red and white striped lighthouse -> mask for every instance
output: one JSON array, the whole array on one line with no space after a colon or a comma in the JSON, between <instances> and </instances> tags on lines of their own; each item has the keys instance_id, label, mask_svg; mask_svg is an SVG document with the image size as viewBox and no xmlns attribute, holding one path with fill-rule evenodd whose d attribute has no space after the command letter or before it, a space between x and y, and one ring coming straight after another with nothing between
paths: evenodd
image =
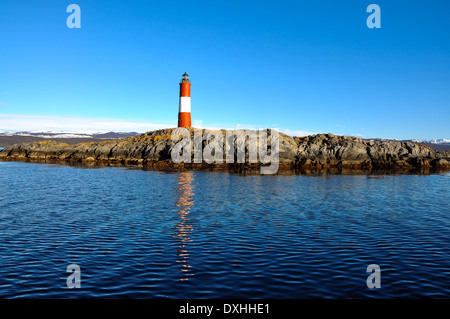
<instances>
[{"instance_id":1,"label":"red and white striped lighthouse","mask_svg":"<svg viewBox=\"0 0 450 319\"><path fill-rule=\"evenodd\" d=\"M179 108L178 123L178 127L191 127L191 103L190 90L191 84L189 81L189 77L187 73L184 73L181 80L180 85L180 91Z\"/></svg>"}]
</instances>

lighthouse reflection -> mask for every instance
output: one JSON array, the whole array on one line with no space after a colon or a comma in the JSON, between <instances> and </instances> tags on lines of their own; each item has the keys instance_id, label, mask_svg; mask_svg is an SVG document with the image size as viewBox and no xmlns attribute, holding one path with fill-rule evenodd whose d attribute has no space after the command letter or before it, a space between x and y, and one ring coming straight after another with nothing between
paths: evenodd
<instances>
[{"instance_id":1,"label":"lighthouse reflection","mask_svg":"<svg viewBox=\"0 0 450 319\"><path fill-rule=\"evenodd\" d=\"M194 204L193 196L194 196L192 183L193 179L193 172L189 171L179 173L177 188L178 196L176 204L179 209L178 213L179 221L176 227L177 230L176 237L180 241L177 252L178 257L177 261L181 266L180 270L182 274L180 281L188 280L193 274L191 269L191 265L189 265L189 253L186 246L191 241L190 236L193 230L193 227L190 223L189 215L190 213L190 209Z\"/></svg>"}]
</instances>

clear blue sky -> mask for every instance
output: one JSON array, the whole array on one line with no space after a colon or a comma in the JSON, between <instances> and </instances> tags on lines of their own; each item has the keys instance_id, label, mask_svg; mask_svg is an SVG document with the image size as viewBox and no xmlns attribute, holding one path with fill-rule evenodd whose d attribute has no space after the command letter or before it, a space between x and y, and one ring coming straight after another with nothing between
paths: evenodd
<instances>
[{"instance_id":1,"label":"clear blue sky","mask_svg":"<svg viewBox=\"0 0 450 319\"><path fill-rule=\"evenodd\" d=\"M177 123L179 79L185 71L190 74L192 85L192 120L202 120L204 127L269 127L288 132L304 131L403 139L450 138L450 2L446 0L420 1L385 0L311 1L201 1L86 1L82 0L34 1L7 1L0 1L0 129L24 129L22 125L30 125L30 129L53 129L48 123L67 124L67 131L74 130L81 119L87 123L102 122L101 130L109 120L113 129L119 128L120 123L136 124L136 130L145 131L145 127L173 127ZM67 6L76 2L81 8L81 29L70 29L66 26ZM381 29L370 29L366 26L367 6L376 2L381 8Z\"/></svg>"}]
</instances>

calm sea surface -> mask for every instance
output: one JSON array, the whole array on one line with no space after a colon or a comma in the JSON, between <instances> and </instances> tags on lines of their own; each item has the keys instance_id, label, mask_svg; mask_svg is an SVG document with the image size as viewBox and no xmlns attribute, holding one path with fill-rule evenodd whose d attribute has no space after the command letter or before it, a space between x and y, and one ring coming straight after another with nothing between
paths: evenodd
<instances>
[{"instance_id":1,"label":"calm sea surface","mask_svg":"<svg viewBox=\"0 0 450 319\"><path fill-rule=\"evenodd\" d=\"M171 173L122 168L105 168L87 169L56 165L9 162L0 162L0 298L78 298L95 297L118 298L371 298L450 297L450 174L414 175L242 176L228 173L192 172ZM376 263L381 269L381 289L370 289L366 287L367 267ZM81 288L68 289L66 284L68 264L77 264L81 269Z\"/></svg>"}]
</instances>

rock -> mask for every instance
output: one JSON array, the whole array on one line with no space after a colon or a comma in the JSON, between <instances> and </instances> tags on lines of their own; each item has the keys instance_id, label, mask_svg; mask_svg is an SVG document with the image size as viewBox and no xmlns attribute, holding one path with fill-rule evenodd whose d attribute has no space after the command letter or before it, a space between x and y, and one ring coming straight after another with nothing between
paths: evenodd
<instances>
[{"instance_id":1,"label":"rock","mask_svg":"<svg viewBox=\"0 0 450 319\"><path fill-rule=\"evenodd\" d=\"M203 130L203 137L199 134L194 134L194 128L187 131L191 139L191 163L174 163L171 158L171 153L178 141L172 140L178 132L173 129L165 129L148 132L137 137L130 137L118 140L99 142L88 142L71 145L53 141L49 141L25 143L9 146L0 152L0 159L9 160L34 160L41 161L48 160L115 163L163 168L196 169L214 169L237 170L258 168L262 165L261 161L270 159L271 142L277 137L270 130L256 131L235 130L230 132ZM320 134L303 137L292 137L279 132L279 168L300 169L322 169L326 168L353 169L394 168L398 167L409 168L450 168L450 152L440 152L414 143L394 141L383 142L369 141L354 137L329 134ZM198 163L194 163L194 145L200 145L204 154L210 154L216 161ZM267 156L252 157L250 150L257 150L257 156L260 149L267 152ZM263 143L255 137L257 132L261 138L263 133L267 135L267 143ZM238 162L240 151L245 150L244 163ZM224 146L216 149L215 144ZM238 139L241 133L245 138ZM234 160L230 164L230 155ZM251 162L250 159L255 159L256 163ZM221 159L222 163L216 162Z\"/></svg>"},{"instance_id":2,"label":"rock","mask_svg":"<svg viewBox=\"0 0 450 319\"><path fill-rule=\"evenodd\" d=\"M447 159L442 158L440 159L436 159L433 164L434 164L435 167L440 168L446 168L450 166L449 160Z\"/></svg>"}]
</instances>

